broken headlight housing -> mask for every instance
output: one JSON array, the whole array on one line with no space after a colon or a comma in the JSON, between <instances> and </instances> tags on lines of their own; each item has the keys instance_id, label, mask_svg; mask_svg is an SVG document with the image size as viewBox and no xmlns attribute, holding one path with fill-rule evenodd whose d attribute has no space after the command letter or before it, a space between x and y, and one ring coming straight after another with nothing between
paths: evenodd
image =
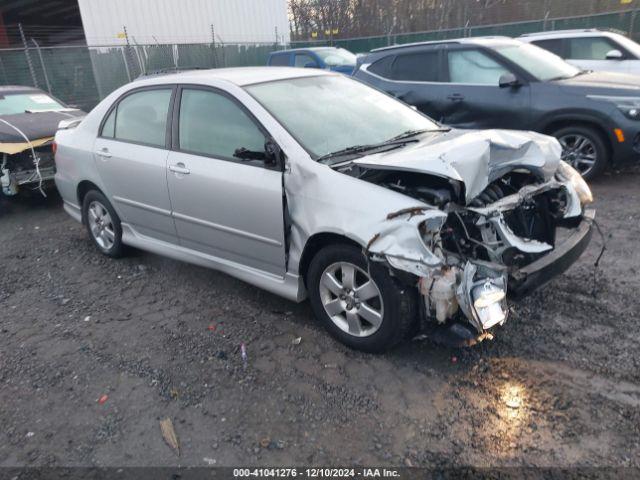
<instances>
[{"instance_id":1,"label":"broken headlight housing","mask_svg":"<svg viewBox=\"0 0 640 480\"><path fill-rule=\"evenodd\" d=\"M593 203L593 195L588 185L577 170L572 167L566 162L561 160L556 174L557 178L562 181L569 183L574 189L582 205Z\"/></svg>"}]
</instances>

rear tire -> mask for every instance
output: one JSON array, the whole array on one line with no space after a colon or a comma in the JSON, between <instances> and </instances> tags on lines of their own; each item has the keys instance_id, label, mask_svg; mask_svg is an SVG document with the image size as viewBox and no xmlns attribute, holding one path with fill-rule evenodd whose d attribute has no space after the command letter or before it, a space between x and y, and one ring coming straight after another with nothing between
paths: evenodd
<instances>
[{"instance_id":1,"label":"rear tire","mask_svg":"<svg viewBox=\"0 0 640 480\"><path fill-rule=\"evenodd\" d=\"M122 243L122 231L120 219L110 203L102 193L96 190L91 190L85 196L83 200L82 211L82 218L91 239L100 252L109 257L117 258L123 255L124 251L124 246Z\"/></svg>"},{"instance_id":2,"label":"rear tire","mask_svg":"<svg viewBox=\"0 0 640 480\"><path fill-rule=\"evenodd\" d=\"M417 292L409 287L403 287L383 268L369 270L365 259L360 249L350 245L337 244L325 247L317 253L311 262L307 275L307 283L311 305L316 317L333 337L351 348L372 353L381 353L406 340L417 320Z\"/></svg>"},{"instance_id":3,"label":"rear tire","mask_svg":"<svg viewBox=\"0 0 640 480\"><path fill-rule=\"evenodd\" d=\"M559 140L563 148L562 158L579 172L585 180L590 180L600 175L606 168L610 160L610 154L606 144L606 140L601 133L593 128L582 125L575 125L562 128L552 133Z\"/></svg>"}]
</instances>

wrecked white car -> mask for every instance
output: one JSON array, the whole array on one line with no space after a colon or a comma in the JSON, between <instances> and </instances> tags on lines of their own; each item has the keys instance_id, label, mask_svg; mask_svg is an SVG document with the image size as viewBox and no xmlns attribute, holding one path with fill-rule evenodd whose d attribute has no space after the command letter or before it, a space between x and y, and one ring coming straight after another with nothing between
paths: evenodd
<instances>
[{"instance_id":1,"label":"wrecked white car","mask_svg":"<svg viewBox=\"0 0 640 480\"><path fill-rule=\"evenodd\" d=\"M586 248L591 236L594 211L586 206L593 201L588 187L575 170L560 160L561 148L556 139L535 133L506 131L460 131L447 129L395 99L342 75L315 70L280 68L243 68L179 73L140 80L119 89L103 101L76 127L57 132L56 181L67 212L85 225L99 251L113 257L123 254L125 244L220 270L296 302L309 297L315 314L331 334L353 348L376 352L386 349L423 330L455 344L471 344L491 335L493 329L507 321L507 294L525 295L568 268Z\"/></svg>"},{"instance_id":2,"label":"wrecked white car","mask_svg":"<svg viewBox=\"0 0 640 480\"><path fill-rule=\"evenodd\" d=\"M44 195L44 189L53 182L55 172L54 155L52 148L54 135L61 121L73 122L77 117L84 115L82 111L75 108L70 108L37 88L18 86L1 86L0 91L0 152L2 156L0 162L0 183L2 194L9 196L17 195L23 188L39 190Z\"/></svg>"}]
</instances>

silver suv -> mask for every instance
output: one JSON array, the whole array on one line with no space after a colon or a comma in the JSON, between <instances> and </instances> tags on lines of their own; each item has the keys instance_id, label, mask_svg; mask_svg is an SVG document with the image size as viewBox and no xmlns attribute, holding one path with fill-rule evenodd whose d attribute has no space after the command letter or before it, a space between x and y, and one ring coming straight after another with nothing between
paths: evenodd
<instances>
[{"instance_id":1,"label":"silver suv","mask_svg":"<svg viewBox=\"0 0 640 480\"><path fill-rule=\"evenodd\" d=\"M99 104L77 127L57 131L56 182L68 214L85 224L91 239L103 255L122 256L127 245L219 270L296 302L309 297L315 314L331 334L351 347L374 352L385 350L421 330L454 344L472 344L491 335L490 330L507 319L506 294L524 295L570 266L589 243L593 214L590 190L577 172L560 160L561 147L555 139L540 134L510 131L462 131L447 129L398 100L342 75L318 70L267 67L187 72L144 79L120 88Z\"/></svg>"}]
</instances>

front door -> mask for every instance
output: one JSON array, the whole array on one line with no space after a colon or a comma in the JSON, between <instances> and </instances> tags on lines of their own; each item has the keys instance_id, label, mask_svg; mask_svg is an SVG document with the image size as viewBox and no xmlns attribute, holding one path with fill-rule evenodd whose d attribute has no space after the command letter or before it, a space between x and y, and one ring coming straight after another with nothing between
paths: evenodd
<instances>
[{"instance_id":1,"label":"front door","mask_svg":"<svg viewBox=\"0 0 640 480\"><path fill-rule=\"evenodd\" d=\"M484 51L472 48L447 50L446 55L446 66L448 70L447 88L441 120L445 124L460 128L487 129L485 128L529 129L530 115L530 88L527 83L514 87L500 88L499 80L502 75L510 73L508 69Z\"/></svg>"},{"instance_id":2,"label":"front door","mask_svg":"<svg viewBox=\"0 0 640 480\"><path fill-rule=\"evenodd\" d=\"M182 245L227 261L281 276L285 275L285 261L282 172L266 165L259 157L264 151L266 133L249 113L234 99L224 92L208 88L182 87L178 94L179 107L174 114L173 126L174 130L173 149L168 156L168 184L177 232ZM255 159L240 159L252 156L249 152L256 152Z\"/></svg>"},{"instance_id":3,"label":"front door","mask_svg":"<svg viewBox=\"0 0 640 480\"><path fill-rule=\"evenodd\" d=\"M611 39L599 36L601 37L579 37L567 39L567 61L585 70L604 71L622 73L629 73L631 64L630 56L624 48ZM607 59L607 55L613 50L618 50L623 56L618 59Z\"/></svg>"},{"instance_id":4,"label":"front door","mask_svg":"<svg viewBox=\"0 0 640 480\"><path fill-rule=\"evenodd\" d=\"M107 193L124 223L129 223L138 233L154 238L170 242L177 242L174 222L172 218L166 176L168 149L166 142L169 108L174 88L166 87L136 90L121 99L108 115L94 144L94 155L97 168Z\"/></svg>"}]
</instances>

